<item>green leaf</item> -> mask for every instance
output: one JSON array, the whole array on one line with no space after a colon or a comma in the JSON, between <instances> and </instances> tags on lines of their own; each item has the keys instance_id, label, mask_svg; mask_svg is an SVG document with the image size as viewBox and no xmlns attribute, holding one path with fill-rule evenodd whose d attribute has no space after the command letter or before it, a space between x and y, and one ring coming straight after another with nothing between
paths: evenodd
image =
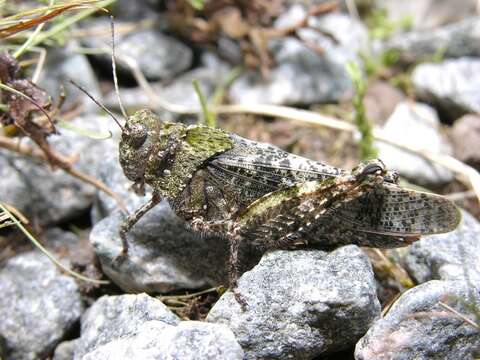
<instances>
[{"instance_id":1,"label":"green leaf","mask_svg":"<svg viewBox=\"0 0 480 360\"><path fill-rule=\"evenodd\" d=\"M205 3L204 5L204 0L189 0L190 5L195 9L198 10L203 10Z\"/></svg>"}]
</instances>

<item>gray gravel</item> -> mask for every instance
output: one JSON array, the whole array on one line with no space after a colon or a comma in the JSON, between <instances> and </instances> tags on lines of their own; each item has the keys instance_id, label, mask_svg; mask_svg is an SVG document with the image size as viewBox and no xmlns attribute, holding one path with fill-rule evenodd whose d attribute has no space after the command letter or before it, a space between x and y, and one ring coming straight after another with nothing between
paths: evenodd
<instances>
[{"instance_id":1,"label":"gray gravel","mask_svg":"<svg viewBox=\"0 0 480 360\"><path fill-rule=\"evenodd\" d=\"M54 352L52 360L72 360L74 356L74 353L77 339L74 340L66 341L61 342L56 348Z\"/></svg>"},{"instance_id":2,"label":"gray gravel","mask_svg":"<svg viewBox=\"0 0 480 360\"><path fill-rule=\"evenodd\" d=\"M384 318L375 322L368 332L359 342L356 347L355 354L355 360L433 360L453 359L472 360L477 358L480 353L480 332L474 327L447 311L439 305L440 301L444 302L472 320L474 319L472 312L467 309L466 303L471 304L470 291L478 294L478 290L460 281L439 281L433 280L412 289L403 294L392 307Z\"/></svg>"},{"instance_id":3,"label":"gray gravel","mask_svg":"<svg viewBox=\"0 0 480 360\"><path fill-rule=\"evenodd\" d=\"M412 83L419 98L434 104L441 110L445 117L449 116L452 120L465 113L470 112L476 113L480 111L480 94L478 90L480 82L480 59L472 57L464 57L464 58L448 60L438 63L426 63L418 65L414 70L412 74Z\"/></svg>"},{"instance_id":4,"label":"gray gravel","mask_svg":"<svg viewBox=\"0 0 480 360\"><path fill-rule=\"evenodd\" d=\"M46 357L78 320L83 310L83 306L76 282L71 277L63 275L51 261L44 255L38 252L26 252L9 259L0 270L0 326L0 337L5 338L6 360L34 360Z\"/></svg>"},{"instance_id":5,"label":"gray gravel","mask_svg":"<svg viewBox=\"0 0 480 360\"><path fill-rule=\"evenodd\" d=\"M75 344L75 360L82 359L83 356L101 346L119 339L136 334L144 323L152 320L156 320L165 324L175 325L179 323L180 319L175 315L160 301L145 294L137 295L104 296L97 300L82 317L81 322L81 337Z\"/></svg>"},{"instance_id":6,"label":"gray gravel","mask_svg":"<svg viewBox=\"0 0 480 360\"><path fill-rule=\"evenodd\" d=\"M402 261L406 269L415 280L420 283L435 279L448 280L467 280L475 284L480 284L480 223L468 213L463 210L461 225L454 231L446 234L431 236L426 236L413 244L407 249Z\"/></svg>"},{"instance_id":7,"label":"gray gravel","mask_svg":"<svg viewBox=\"0 0 480 360\"><path fill-rule=\"evenodd\" d=\"M101 100L101 94L98 81L93 69L86 56L75 51L75 48L80 45L76 42L71 42L64 48L49 49L46 56L46 61L40 77L39 86L45 89L52 98L57 102L63 88L67 96L62 108L70 108L75 105L81 105L86 112L98 112L98 106L86 95L69 82L73 80L85 89L97 100Z\"/></svg>"},{"instance_id":8,"label":"gray gravel","mask_svg":"<svg viewBox=\"0 0 480 360\"><path fill-rule=\"evenodd\" d=\"M268 48L275 64L270 70L268 77L264 79L255 71L249 71L244 74L234 81L230 89L230 98L234 103L249 104L271 104L284 105L334 102L347 98L352 95L352 86L350 78L345 69L347 62L352 61L358 61L357 53L367 42L367 32L364 25L343 14L331 14L319 17L313 17L309 19L309 28L298 29L297 34L301 40L293 37L288 37L273 39L268 43ZM284 28L296 22L305 15L305 9L298 5L292 7L276 21L276 27ZM313 49L322 49L322 54Z\"/></svg>"},{"instance_id":9,"label":"gray gravel","mask_svg":"<svg viewBox=\"0 0 480 360\"><path fill-rule=\"evenodd\" d=\"M148 321L141 325L134 335L113 341L85 355L81 360L129 360L133 359L152 360L169 360L173 359L190 360L218 359L227 360L243 360L244 354L230 329L224 325L212 324L194 321L185 321L175 326L169 325L160 321Z\"/></svg>"},{"instance_id":10,"label":"gray gravel","mask_svg":"<svg viewBox=\"0 0 480 360\"><path fill-rule=\"evenodd\" d=\"M440 55L446 58L454 58L468 56L472 56L476 57L480 56L480 17L476 16L465 19L464 20L428 31L413 31L409 33L403 33L393 37L384 44L384 50L388 49L397 51L402 61L409 62L424 61ZM412 2L412 5L417 6L417 4ZM450 7L448 11L452 13Z\"/></svg>"},{"instance_id":11,"label":"gray gravel","mask_svg":"<svg viewBox=\"0 0 480 360\"><path fill-rule=\"evenodd\" d=\"M330 253L319 251L276 251L265 254L259 264L240 278L238 289L248 304L248 310L243 312L230 291L223 295L208 314L207 321L229 325L249 359L312 359L321 354L341 350L353 345L367 330L374 319L379 316L380 306L376 296L373 272L367 258L357 246L349 245L338 249Z\"/></svg>"},{"instance_id":12,"label":"gray gravel","mask_svg":"<svg viewBox=\"0 0 480 360\"><path fill-rule=\"evenodd\" d=\"M425 104L410 102L404 102L397 104L394 111L383 127L384 135L391 139L400 143L423 149L435 154L448 155L452 154L452 149L446 138L441 132L440 123L436 111L432 108ZM385 163L388 169L399 171L401 175L406 177L412 180L416 183L434 185L443 184L453 179L451 172L439 165L434 165L418 155L416 155L385 143L378 142L379 156Z\"/></svg>"},{"instance_id":13,"label":"gray gravel","mask_svg":"<svg viewBox=\"0 0 480 360\"><path fill-rule=\"evenodd\" d=\"M120 71L131 74L131 70L125 61L136 62L139 68L148 80L168 80L173 78L177 75L190 68L193 60L193 52L189 47L173 37L166 35L159 30L150 28L134 32L126 35L120 36L116 33L116 46L117 66ZM94 36L82 39L82 43L86 46L95 49L103 49L107 52L94 55L96 58L105 63L106 66L111 66L111 56L110 49L111 37L110 32L105 32L106 36ZM110 30L110 24L108 20L102 19L88 22L90 29L96 27L106 30ZM120 27L125 24L117 21L116 26Z\"/></svg>"}]
</instances>

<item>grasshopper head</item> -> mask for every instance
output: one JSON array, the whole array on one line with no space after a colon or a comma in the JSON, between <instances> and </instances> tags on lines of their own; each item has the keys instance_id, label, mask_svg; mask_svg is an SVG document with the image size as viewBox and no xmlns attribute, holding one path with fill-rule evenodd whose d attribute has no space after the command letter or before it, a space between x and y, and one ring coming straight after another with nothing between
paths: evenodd
<instances>
[{"instance_id":1,"label":"grasshopper head","mask_svg":"<svg viewBox=\"0 0 480 360\"><path fill-rule=\"evenodd\" d=\"M161 130L163 126L163 122L155 114L148 110L141 110L128 117L123 129L119 146L119 160L126 177L141 187L144 182L144 177L150 156L156 145L160 136Z\"/></svg>"}]
</instances>

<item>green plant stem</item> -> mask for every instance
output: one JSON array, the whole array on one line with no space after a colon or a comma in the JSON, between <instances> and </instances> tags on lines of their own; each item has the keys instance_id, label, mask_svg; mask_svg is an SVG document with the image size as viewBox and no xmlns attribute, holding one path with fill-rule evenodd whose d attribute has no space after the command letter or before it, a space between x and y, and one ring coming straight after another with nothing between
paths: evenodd
<instances>
[{"instance_id":1,"label":"green plant stem","mask_svg":"<svg viewBox=\"0 0 480 360\"><path fill-rule=\"evenodd\" d=\"M363 100L366 92L366 82L357 63L351 62L347 64L347 70L350 75L355 91L352 101L355 112L355 122L360 133L361 137L359 142L361 158L366 160L368 159L375 158L378 154L378 152L374 145L373 129L371 123L367 118Z\"/></svg>"},{"instance_id":2,"label":"green plant stem","mask_svg":"<svg viewBox=\"0 0 480 360\"><path fill-rule=\"evenodd\" d=\"M216 126L216 120L214 114L209 111L206 99L202 92L198 81L194 79L193 84L196 93L199 98L206 125L210 127L215 128Z\"/></svg>"}]
</instances>

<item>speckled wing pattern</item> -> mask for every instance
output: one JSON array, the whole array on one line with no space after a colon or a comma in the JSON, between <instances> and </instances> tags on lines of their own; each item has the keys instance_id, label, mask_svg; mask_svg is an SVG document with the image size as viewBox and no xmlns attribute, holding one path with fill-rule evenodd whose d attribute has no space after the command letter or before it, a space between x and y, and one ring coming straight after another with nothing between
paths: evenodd
<instances>
[{"instance_id":1,"label":"speckled wing pattern","mask_svg":"<svg viewBox=\"0 0 480 360\"><path fill-rule=\"evenodd\" d=\"M441 196L404 189L386 181L367 192L349 198L345 198L342 203L328 209L315 218L310 220L300 219L292 210L301 205L301 197L294 199L290 191L277 191L300 186L301 183L317 182L317 192L319 200L329 197L318 192L319 188L328 191L328 180L337 178L349 172L290 154L272 145L253 142L231 134L235 144L232 149L216 156L209 161L207 168L213 180L221 187L237 193L236 197L247 205L270 193L274 193L285 200L281 210L269 210L257 218L251 228L259 227L250 236L243 234L253 242L256 236L267 241L267 234L275 229L291 238L302 237L309 242L323 241L326 247L337 246L343 243L354 243L366 246L392 247L405 245L422 235L442 233L452 231L460 222L460 214L457 208L449 201ZM305 225L308 221L315 223L307 232L301 222ZM266 223L260 226L260 222Z\"/></svg>"},{"instance_id":2,"label":"speckled wing pattern","mask_svg":"<svg viewBox=\"0 0 480 360\"><path fill-rule=\"evenodd\" d=\"M208 162L207 168L214 182L221 187L228 187L230 191L236 192L239 199L249 203L270 192L295 185L300 182L312 180L322 180L340 175L343 170L288 153L272 145L254 142L235 135L231 135L235 145L232 149L216 156Z\"/></svg>"},{"instance_id":3,"label":"speckled wing pattern","mask_svg":"<svg viewBox=\"0 0 480 360\"><path fill-rule=\"evenodd\" d=\"M434 194L404 189L394 184L384 183L373 192L353 201L345 203L338 208L331 210L329 215L337 217L344 224L341 226L352 228L358 231L396 236L414 236L444 233L454 230L458 225L461 215L457 207L451 202L445 198Z\"/></svg>"}]
</instances>

